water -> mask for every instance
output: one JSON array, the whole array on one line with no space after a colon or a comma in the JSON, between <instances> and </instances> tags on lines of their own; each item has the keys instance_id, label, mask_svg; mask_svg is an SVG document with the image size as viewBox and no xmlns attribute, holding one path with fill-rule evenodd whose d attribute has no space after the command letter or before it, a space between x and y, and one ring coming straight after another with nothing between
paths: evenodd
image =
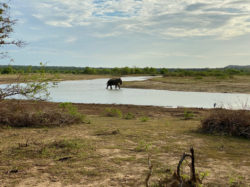
<instances>
[{"instance_id":1,"label":"water","mask_svg":"<svg viewBox=\"0 0 250 187\"><path fill-rule=\"evenodd\" d=\"M106 83L108 79L97 79L93 80L65 81L58 83L57 87L50 89L51 97L49 100L55 102L89 103L104 104L123 104L144 105L148 105L168 107L188 107L209 108L213 108L215 102L218 107L222 106L226 108L239 109L243 108L248 109L250 108L247 104L247 102L250 96L249 94L240 94L218 93L194 92L173 91L161 90L139 89L132 89L128 88L114 89L112 90L106 89ZM123 77L122 80L125 81L138 81L147 79L150 77Z\"/></svg>"}]
</instances>

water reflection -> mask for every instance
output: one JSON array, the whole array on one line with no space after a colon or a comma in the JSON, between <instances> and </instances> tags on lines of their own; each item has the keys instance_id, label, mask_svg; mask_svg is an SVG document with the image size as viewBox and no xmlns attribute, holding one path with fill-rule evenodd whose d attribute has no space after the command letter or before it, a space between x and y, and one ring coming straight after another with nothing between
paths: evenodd
<instances>
[{"instance_id":1,"label":"water reflection","mask_svg":"<svg viewBox=\"0 0 250 187\"><path fill-rule=\"evenodd\" d=\"M236 109L244 107L246 108L246 104L250 95L248 94L240 94L218 93L194 92L171 91L163 90L138 89L122 88L119 90L114 89L110 90L106 89L106 83L108 79L97 79L93 80L67 81L60 82L57 87L50 89L51 97L50 101L59 102L88 103L109 104L124 104L145 105L149 105L169 107L181 107L179 106L187 107L214 108L214 103L216 103L218 107L222 106L228 108L232 108ZM150 77L123 77L122 80L125 81L144 80Z\"/></svg>"}]
</instances>

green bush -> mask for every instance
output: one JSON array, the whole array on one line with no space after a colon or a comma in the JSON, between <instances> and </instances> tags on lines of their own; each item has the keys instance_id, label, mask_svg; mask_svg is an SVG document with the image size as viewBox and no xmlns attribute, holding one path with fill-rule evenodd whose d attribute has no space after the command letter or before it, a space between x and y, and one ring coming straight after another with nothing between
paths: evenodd
<instances>
[{"instance_id":1,"label":"green bush","mask_svg":"<svg viewBox=\"0 0 250 187\"><path fill-rule=\"evenodd\" d=\"M113 108L106 108L105 111L105 116L112 117L117 117L121 118L122 117L122 113L119 109Z\"/></svg>"},{"instance_id":2,"label":"green bush","mask_svg":"<svg viewBox=\"0 0 250 187\"><path fill-rule=\"evenodd\" d=\"M184 119L187 120L191 119L195 116L194 115L192 111L185 110L184 113Z\"/></svg>"},{"instance_id":3,"label":"green bush","mask_svg":"<svg viewBox=\"0 0 250 187\"><path fill-rule=\"evenodd\" d=\"M72 105L72 103L64 102L66 103L61 103L60 102L59 107L63 109L63 111L67 113L73 117L76 117L81 119L83 123L84 119L85 121L85 116L83 114L79 113L77 107Z\"/></svg>"},{"instance_id":4,"label":"green bush","mask_svg":"<svg viewBox=\"0 0 250 187\"><path fill-rule=\"evenodd\" d=\"M201 76L195 76L195 78L193 79L198 80L202 80L204 78Z\"/></svg>"},{"instance_id":5,"label":"green bush","mask_svg":"<svg viewBox=\"0 0 250 187\"><path fill-rule=\"evenodd\" d=\"M133 119L136 117L131 113L130 112L128 113L123 117L128 120Z\"/></svg>"},{"instance_id":6,"label":"green bush","mask_svg":"<svg viewBox=\"0 0 250 187\"><path fill-rule=\"evenodd\" d=\"M143 140L139 141L135 149L136 152L145 152L149 151L152 147L152 144L147 142Z\"/></svg>"},{"instance_id":7,"label":"green bush","mask_svg":"<svg viewBox=\"0 0 250 187\"><path fill-rule=\"evenodd\" d=\"M149 117L145 116L143 117L141 117L140 120L142 122L147 122L149 119Z\"/></svg>"}]
</instances>

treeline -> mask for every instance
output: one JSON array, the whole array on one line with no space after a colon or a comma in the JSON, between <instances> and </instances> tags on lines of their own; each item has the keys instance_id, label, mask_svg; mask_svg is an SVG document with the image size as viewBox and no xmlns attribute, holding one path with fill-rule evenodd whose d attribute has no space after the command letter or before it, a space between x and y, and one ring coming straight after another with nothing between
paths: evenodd
<instances>
[{"instance_id":1,"label":"treeline","mask_svg":"<svg viewBox=\"0 0 250 187\"><path fill-rule=\"evenodd\" d=\"M125 75L142 74L153 75L174 76L178 77L191 76L199 77L208 76L221 76L246 75L250 75L250 69L220 68L212 69L208 68L204 69L178 69L156 68L150 67L140 68L136 67L130 68L131 67L113 68L102 68L80 67L71 67L49 66L42 67L38 66L0 66L0 74L7 74L30 73L37 73L43 71L46 73L57 74L61 73L64 74L98 74L121 75Z\"/></svg>"},{"instance_id":2,"label":"treeline","mask_svg":"<svg viewBox=\"0 0 250 187\"><path fill-rule=\"evenodd\" d=\"M36 66L0 66L0 73L3 74L27 73L36 73L41 71L41 69L47 73L54 73L75 74L106 74L119 75L140 74L158 74L162 73L158 69L150 67L142 68L136 68L138 67L131 68L127 67L119 68L99 68L83 67L79 67L49 66L42 66L44 67Z\"/></svg>"}]
</instances>

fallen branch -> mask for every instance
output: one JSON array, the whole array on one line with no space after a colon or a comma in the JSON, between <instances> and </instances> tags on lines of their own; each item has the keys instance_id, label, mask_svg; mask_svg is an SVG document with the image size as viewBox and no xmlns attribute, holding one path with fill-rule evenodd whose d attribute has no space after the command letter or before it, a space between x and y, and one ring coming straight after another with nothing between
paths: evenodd
<instances>
[{"instance_id":1,"label":"fallen branch","mask_svg":"<svg viewBox=\"0 0 250 187\"><path fill-rule=\"evenodd\" d=\"M162 179L160 179L156 186L161 187L180 187L178 186L186 187L192 187L201 186L199 185L203 183L202 182L196 174L195 171L195 161L194 150L191 146L190 150L190 154L184 153L181 158L178 164L176 173L175 171L172 176L167 175ZM190 178L188 179L184 178L181 174L181 166L183 162L186 158L190 158L191 160L191 164L189 165L190 169ZM151 177L152 173L152 166L149 157L149 163L148 161L149 168L149 172L145 181L146 185L146 187L149 187L149 178Z\"/></svg>"},{"instance_id":2,"label":"fallen branch","mask_svg":"<svg viewBox=\"0 0 250 187\"><path fill-rule=\"evenodd\" d=\"M151 157L149 153L148 158L148 164L149 170L147 176L145 180L146 187L149 187L149 180L152 174L152 170L153 166L151 163Z\"/></svg>"}]
</instances>

